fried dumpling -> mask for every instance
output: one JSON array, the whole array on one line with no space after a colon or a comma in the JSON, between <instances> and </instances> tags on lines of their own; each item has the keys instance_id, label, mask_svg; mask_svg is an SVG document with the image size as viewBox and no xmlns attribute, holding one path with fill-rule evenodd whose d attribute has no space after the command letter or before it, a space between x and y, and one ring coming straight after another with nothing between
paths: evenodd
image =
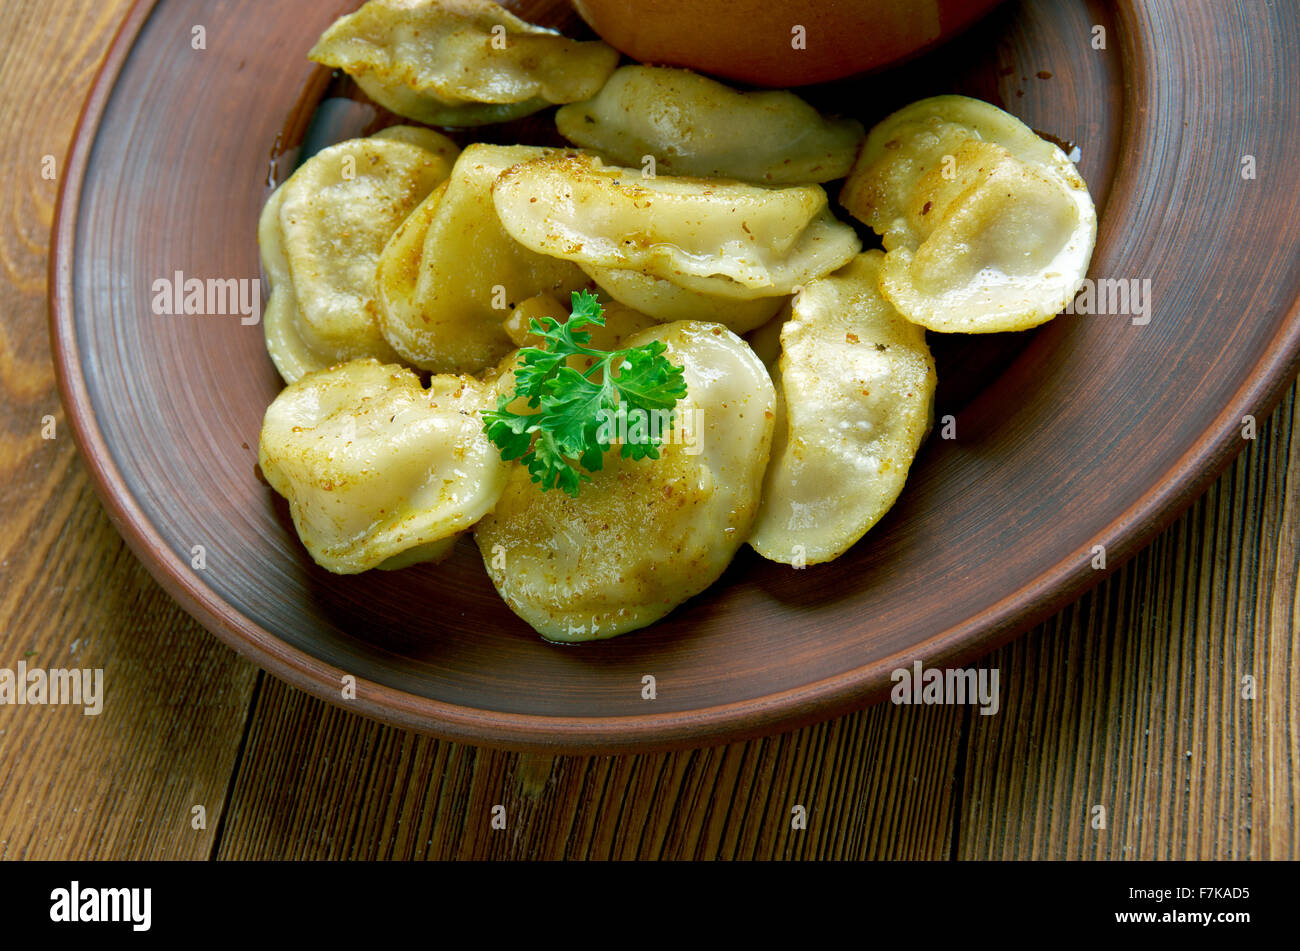
<instances>
[{"instance_id":1,"label":"fried dumpling","mask_svg":"<svg viewBox=\"0 0 1300 951\"><path fill-rule=\"evenodd\" d=\"M396 567L445 555L456 535L477 522L495 503L505 485L508 468L484 433L481 412L489 406L490 388L472 377L434 376L426 390L411 370L366 358L307 375L281 392L266 411L260 440L259 465L270 485L288 500L298 534L315 561L330 571L347 575L378 567Z\"/></svg>"},{"instance_id":2,"label":"fried dumpling","mask_svg":"<svg viewBox=\"0 0 1300 951\"><path fill-rule=\"evenodd\" d=\"M263 320L268 350L281 376L290 384L309 372L366 355L391 363L398 357L382 336L378 320L376 268L380 252L407 215L447 176L458 149L449 139L431 130L397 126L372 137L341 142L312 156L272 194L261 215L258 234L262 259L272 290Z\"/></svg>"},{"instance_id":3,"label":"fried dumpling","mask_svg":"<svg viewBox=\"0 0 1300 951\"><path fill-rule=\"evenodd\" d=\"M643 177L639 171L605 165L597 158L586 154L557 153L516 166L499 178L492 192L502 225L515 240L537 252L577 262L583 267L634 270L703 294L738 300L785 296L797 286L846 264L861 247L855 231L832 216L824 190L815 184L773 189L748 184L666 176Z\"/></svg>"},{"instance_id":4,"label":"fried dumpling","mask_svg":"<svg viewBox=\"0 0 1300 951\"><path fill-rule=\"evenodd\" d=\"M786 185L825 182L847 176L865 134L862 125L853 119L828 120L791 91L742 92L684 69L630 65L618 69L593 99L565 106L556 112L556 127L569 142L598 152L614 164L640 169L647 155L654 157L656 171L670 175L726 178L767 185Z\"/></svg>"},{"instance_id":5,"label":"fried dumpling","mask_svg":"<svg viewBox=\"0 0 1300 951\"><path fill-rule=\"evenodd\" d=\"M378 266L381 330L397 353L420 368L440 372L478 372L496 363L514 347L502 324L519 302L544 292L562 297L588 283L586 275L574 264L530 250L514 240L501 226L492 199L493 183L501 173L515 165L548 154L542 147L473 144L465 149L451 171L449 179L411 214L383 251Z\"/></svg>"},{"instance_id":6,"label":"fried dumpling","mask_svg":"<svg viewBox=\"0 0 1300 951\"><path fill-rule=\"evenodd\" d=\"M662 325L633 336L623 345L631 347L661 339L668 359L683 366L688 394L676 405L677 418L654 459L632 460L612 450L575 499L560 490L541 491L522 465L513 465L506 489L493 512L476 525L475 536L494 584L511 608L548 640L581 641L607 638L650 624L716 580L747 537L759 503L759 489L770 449L774 392L766 370L743 341L717 324L680 322Z\"/></svg>"},{"instance_id":7,"label":"fried dumpling","mask_svg":"<svg viewBox=\"0 0 1300 951\"><path fill-rule=\"evenodd\" d=\"M887 117L871 131L840 197L843 206L881 235L887 254L881 273L880 291L908 319L935 331L976 333L1027 329L1051 319L1065 308L1083 283L1096 239L1096 210L1081 175L1061 150L1000 109L982 101L949 95L919 101Z\"/></svg>"},{"instance_id":8,"label":"fried dumpling","mask_svg":"<svg viewBox=\"0 0 1300 951\"><path fill-rule=\"evenodd\" d=\"M553 104L579 101L593 96L617 66L618 53L601 41L579 42L522 20L490 0L370 0L357 11L334 22L308 54L311 60L346 71L371 98L394 113L432 125L463 127L502 122L521 117Z\"/></svg>"},{"instance_id":9,"label":"fried dumpling","mask_svg":"<svg viewBox=\"0 0 1300 951\"><path fill-rule=\"evenodd\" d=\"M837 558L860 538L890 509L902 489L910 466L929 427L936 384L935 367L921 327L904 319L876 290L884 254L870 250L834 274L809 283L791 302L790 316L780 327L781 354L776 375L778 407L771 463L765 475L761 508L749 543L766 558L788 564L816 564Z\"/></svg>"}]
</instances>

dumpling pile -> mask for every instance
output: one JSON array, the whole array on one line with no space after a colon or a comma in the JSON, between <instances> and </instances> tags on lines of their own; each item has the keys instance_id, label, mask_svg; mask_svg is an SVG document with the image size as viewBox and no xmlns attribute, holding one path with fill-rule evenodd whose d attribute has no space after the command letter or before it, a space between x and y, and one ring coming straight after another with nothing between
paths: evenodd
<instances>
[{"instance_id":1,"label":"dumpling pile","mask_svg":"<svg viewBox=\"0 0 1300 951\"><path fill-rule=\"evenodd\" d=\"M716 581L746 543L766 559L800 568L839 558L892 507L931 425L937 379L925 332L984 332L1032 327L1061 311L1086 275L1097 221L1085 183L1061 151L994 106L950 95L900 109L866 134L857 121L823 116L792 92L742 92L685 70L627 65L603 42L579 42L520 20L489 0L372 0L331 27L311 51L313 60L344 70L383 107L421 123L456 128L504 121L560 103L555 126L574 148L476 142L463 147L424 126L397 126L317 152L269 197L258 226L263 265L273 287L264 322L268 352L288 386L265 412L258 459L269 484L285 498L302 543L318 565L341 574L442 559L471 530L493 584L513 611L549 641L603 640L651 624ZM650 399L654 384L636 375L653 361L675 381L659 405L675 405L647 451L628 452L633 436L589 441L595 409ZM548 452L581 444L564 491L522 463L542 439L539 417L558 413ZM879 235L885 250L864 250L857 229L839 219L823 185L846 177L839 203ZM568 324L572 309L596 307L604 324Z\"/></svg>"}]
</instances>

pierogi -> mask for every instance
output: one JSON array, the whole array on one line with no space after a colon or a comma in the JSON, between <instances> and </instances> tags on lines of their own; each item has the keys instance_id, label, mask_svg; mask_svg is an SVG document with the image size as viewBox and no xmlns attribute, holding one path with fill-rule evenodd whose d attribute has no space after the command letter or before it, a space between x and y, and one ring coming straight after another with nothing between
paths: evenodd
<instances>
[{"instance_id":1,"label":"pierogi","mask_svg":"<svg viewBox=\"0 0 1300 951\"><path fill-rule=\"evenodd\" d=\"M373 100L396 114L431 125L461 127L509 121L554 104L579 101L593 96L617 66L618 53L601 41L579 42L522 20L490 0L370 0L357 11L334 22L308 54L311 60L346 71Z\"/></svg>"},{"instance_id":2,"label":"pierogi","mask_svg":"<svg viewBox=\"0 0 1300 951\"><path fill-rule=\"evenodd\" d=\"M977 333L1028 329L1051 319L1065 308L1085 278L1096 237L1096 211L1084 180L1063 152L1013 117L987 102L951 95L922 100L896 112L872 129L839 199L847 209L881 235L887 254L880 276L880 291L906 318L935 331Z\"/></svg>"},{"instance_id":3,"label":"pierogi","mask_svg":"<svg viewBox=\"0 0 1300 951\"><path fill-rule=\"evenodd\" d=\"M498 362L514 345L502 325L516 304L541 293L564 296L588 283L586 275L573 263L535 252L515 241L500 224L492 199L493 182L508 168L548 154L548 150L535 146L468 145L456 162L447 181L414 210L383 251L378 263L379 323L384 336L401 357L420 368L437 372L478 372Z\"/></svg>"},{"instance_id":4,"label":"pierogi","mask_svg":"<svg viewBox=\"0 0 1300 951\"><path fill-rule=\"evenodd\" d=\"M483 431L481 413L492 395L488 386L471 377L434 376L426 390L411 370L365 358L310 374L283 390L266 411L260 438L259 465L271 487L287 499L298 535L316 562L333 573L350 574L378 567L398 567L444 555L457 535L467 529L495 504L505 486L508 467Z\"/></svg>"},{"instance_id":5,"label":"pierogi","mask_svg":"<svg viewBox=\"0 0 1300 951\"><path fill-rule=\"evenodd\" d=\"M634 270L704 294L739 300L788 295L797 286L842 266L861 249L854 229L836 220L828 207L826 194L817 184L774 189L740 183L664 176L644 177L639 171L605 165L596 157L584 154L556 153L514 167L499 177L492 192L501 224L515 240L536 252L573 261L585 267Z\"/></svg>"},{"instance_id":6,"label":"pierogi","mask_svg":"<svg viewBox=\"0 0 1300 951\"><path fill-rule=\"evenodd\" d=\"M684 368L688 394L677 406L677 424L659 447L659 459L625 459L613 448L576 498L559 491L541 491L523 466L512 466L508 483L494 511L477 524L474 534L494 584L511 608L548 640L585 641L610 637L650 624L716 580L748 536L759 504L759 491L771 444L774 391L766 370L743 341L717 324L678 322L649 329L625 341L625 347L663 340L668 358ZM506 392L512 385L508 372L500 383Z\"/></svg>"},{"instance_id":7,"label":"pierogi","mask_svg":"<svg viewBox=\"0 0 1300 951\"><path fill-rule=\"evenodd\" d=\"M651 316L662 323L683 320L710 321L720 323L736 333L742 334L770 320L781 308L787 299L784 295L740 300L703 293L685 288L668 280L630 269L588 266L583 269L603 290L620 303Z\"/></svg>"},{"instance_id":8,"label":"pierogi","mask_svg":"<svg viewBox=\"0 0 1300 951\"><path fill-rule=\"evenodd\" d=\"M791 302L789 316L780 327L781 352L775 373L778 406L771 462L765 476L762 503L750 543L762 556L788 565L818 564L838 557L861 538L895 502L903 487L911 463L929 427L937 376L922 327L903 319L876 289L884 255L870 250L834 274L809 283Z\"/></svg>"},{"instance_id":9,"label":"pierogi","mask_svg":"<svg viewBox=\"0 0 1300 951\"><path fill-rule=\"evenodd\" d=\"M258 237L263 265L272 287L264 318L264 331L269 354L285 382L291 383L312 371L354 358L369 356L391 363L398 357L383 337L378 320L376 267L380 252L406 217L447 175L459 150L449 139L431 130L397 126L369 138L349 140L325 149L310 158L270 196L259 219Z\"/></svg>"},{"instance_id":10,"label":"pierogi","mask_svg":"<svg viewBox=\"0 0 1300 951\"><path fill-rule=\"evenodd\" d=\"M826 119L796 95L787 91L741 92L688 70L634 65L619 68L592 99L562 107L556 114L557 129L568 141L603 155L613 164L642 169L650 156L657 174L732 179L766 185L818 183L843 178L849 172L865 135L862 125L853 119Z\"/></svg>"}]
</instances>

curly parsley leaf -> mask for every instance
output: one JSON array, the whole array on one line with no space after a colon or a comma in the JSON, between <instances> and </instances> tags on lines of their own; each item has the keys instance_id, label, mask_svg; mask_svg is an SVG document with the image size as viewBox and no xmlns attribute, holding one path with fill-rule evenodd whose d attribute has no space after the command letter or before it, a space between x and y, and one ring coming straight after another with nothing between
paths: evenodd
<instances>
[{"instance_id":1,"label":"curly parsley leaf","mask_svg":"<svg viewBox=\"0 0 1300 951\"><path fill-rule=\"evenodd\" d=\"M594 294L582 291L572 294L571 317L563 324L552 318L531 321L530 330L544 345L521 349L515 369L515 390L500 396L497 409L483 413L485 432L505 460L518 459L545 491L556 487L576 498L582 484L603 467L604 454L612 447L610 420L654 417L665 422L666 426L627 426L641 438L624 440L620 454L627 459L658 458L663 432L671 428L676 403L687 394L682 368L667 359L663 342L655 340L643 346L606 351L589 347L591 334L582 328L592 325L604 326L603 309ZM591 366L581 373L567 364L571 355L591 359ZM522 398L531 412L516 413L508 408Z\"/></svg>"}]
</instances>

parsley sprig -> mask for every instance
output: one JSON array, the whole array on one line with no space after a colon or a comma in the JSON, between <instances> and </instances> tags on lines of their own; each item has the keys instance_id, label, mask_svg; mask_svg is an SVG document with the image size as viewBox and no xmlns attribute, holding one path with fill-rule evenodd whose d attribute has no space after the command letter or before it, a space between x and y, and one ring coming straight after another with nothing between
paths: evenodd
<instances>
[{"instance_id":1,"label":"parsley sprig","mask_svg":"<svg viewBox=\"0 0 1300 951\"><path fill-rule=\"evenodd\" d=\"M497 410L483 412L485 432L505 460L519 459L543 490L559 488L576 498L582 482L592 481L587 473L602 470L604 454L611 448L607 420L623 406L628 418L635 412L666 412L670 426L676 402L687 394L683 370L663 356L666 346L659 340L637 347L606 351L588 347L592 335L582 328L592 325L604 326L603 308L595 296L586 290L572 293L571 316L565 324L549 317L530 321L530 332L541 338L544 346L521 348L515 368L515 390L500 395ZM643 441L623 441L620 454L627 459L658 458L661 434L651 431ZM582 373L568 365L569 356L589 357L593 364ZM516 413L507 408L521 397L534 412Z\"/></svg>"}]
</instances>

